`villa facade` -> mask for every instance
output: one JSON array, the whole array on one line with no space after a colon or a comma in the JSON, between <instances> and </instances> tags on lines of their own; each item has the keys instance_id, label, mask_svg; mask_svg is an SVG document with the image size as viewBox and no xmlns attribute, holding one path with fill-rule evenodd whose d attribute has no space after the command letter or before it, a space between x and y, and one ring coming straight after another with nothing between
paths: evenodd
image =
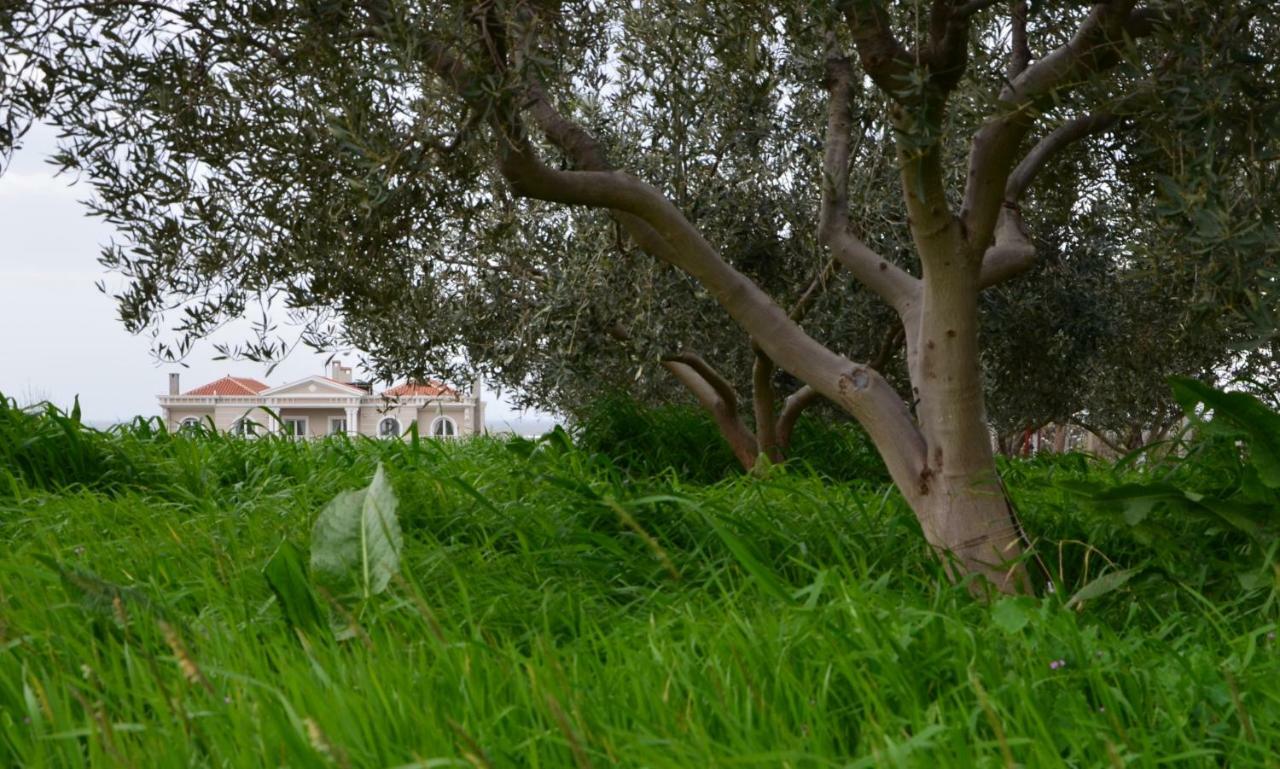
<instances>
[{"instance_id":1,"label":"villa facade","mask_svg":"<svg viewBox=\"0 0 1280 769\"><path fill-rule=\"evenodd\" d=\"M376 393L369 384L352 381L352 369L335 362L326 376L317 375L274 387L254 379L228 376L182 393L177 373L170 374L169 393L158 397L164 420L171 432L196 425L247 436L282 432L301 439L341 434L388 438L407 436L415 425L419 436L452 438L483 433L484 405L477 385L468 396L439 382L407 382Z\"/></svg>"}]
</instances>

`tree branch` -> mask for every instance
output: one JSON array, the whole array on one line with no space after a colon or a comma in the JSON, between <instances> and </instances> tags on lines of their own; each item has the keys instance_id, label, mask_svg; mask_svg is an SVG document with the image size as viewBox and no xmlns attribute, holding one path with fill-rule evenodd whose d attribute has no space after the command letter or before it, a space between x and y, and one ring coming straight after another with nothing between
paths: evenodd
<instances>
[{"instance_id":1,"label":"tree branch","mask_svg":"<svg viewBox=\"0 0 1280 769\"><path fill-rule=\"evenodd\" d=\"M1128 451L1122 446L1112 441L1106 436L1105 431L1094 427L1077 419L1073 418L1069 421L1077 425L1096 437L1106 446L1116 454L1122 455Z\"/></svg>"},{"instance_id":2,"label":"tree branch","mask_svg":"<svg viewBox=\"0 0 1280 769\"><path fill-rule=\"evenodd\" d=\"M969 16L990 5L995 0L977 0L957 7L954 0L934 0L930 16L929 46L923 58L929 71L929 86L934 92L934 96L944 96L952 91L960 81L967 64L969 47Z\"/></svg>"},{"instance_id":3,"label":"tree branch","mask_svg":"<svg viewBox=\"0 0 1280 769\"><path fill-rule=\"evenodd\" d=\"M662 365L693 394L703 408L711 415L742 466L748 471L754 467L758 452L755 437L747 428L736 411L725 402L720 392L694 368L678 360L669 359L662 361Z\"/></svg>"},{"instance_id":4,"label":"tree branch","mask_svg":"<svg viewBox=\"0 0 1280 769\"><path fill-rule=\"evenodd\" d=\"M803 320L813 303L826 288L827 284L832 280L839 263L833 256L813 279L809 285L788 311L788 317L794 322L799 323Z\"/></svg>"},{"instance_id":5,"label":"tree branch","mask_svg":"<svg viewBox=\"0 0 1280 769\"><path fill-rule=\"evenodd\" d=\"M803 412L817 401L822 395L806 384L797 390L785 399L774 429L775 440L779 448L784 451L790 448L795 425Z\"/></svg>"},{"instance_id":6,"label":"tree branch","mask_svg":"<svg viewBox=\"0 0 1280 769\"><path fill-rule=\"evenodd\" d=\"M883 0L841 0L836 6L843 12L863 69L878 87L896 101L903 103L911 99L908 93L902 89L910 82L910 75L915 66L913 59L893 34L890 17Z\"/></svg>"},{"instance_id":7,"label":"tree branch","mask_svg":"<svg viewBox=\"0 0 1280 769\"><path fill-rule=\"evenodd\" d=\"M1117 115L1109 113L1096 113L1078 117L1063 124L1040 140L1009 175L1006 184L1004 200L992 245L984 255L979 281L980 288L985 288L1021 274L1034 263L1035 248L1025 229L1018 202L1039 173L1052 157L1069 145L1091 135L1108 129L1118 121Z\"/></svg>"},{"instance_id":8,"label":"tree branch","mask_svg":"<svg viewBox=\"0 0 1280 769\"><path fill-rule=\"evenodd\" d=\"M1051 158L1064 148L1079 140L1108 129L1118 122L1118 116L1108 112L1099 112L1078 117L1064 123L1045 136L1028 152L1011 173L1006 183L1005 202L1017 202L1029 187L1035 177Z\"/></svg>"},{"instance_id":9,"label":"tree branch","mask_svg":"<svg viewBox=\"0 0 1280 769\"><path fill-rule=\"evenodd\" d=\"M966 18L994 4L997 0L970 0L954 10L954 15L958 17Z\"/></svg>"},{"instance_id":10,"label":"tree branch","mask_svg":"<svg viewBox=\"0 0 1280 769\"><path fill-rule=\"evenodd\" d=\"M1011 0L1010 5L1011 37L1011 51L1008 69L1008 78L1012 81L1025 71L1030 64L1031 58L1027 29L1029 8L1027 0Z\"/></svg>"},{"instance_id":11,"label":"tree branch","mask_svg":"<svg viewBox=\"0 0 1280 769\"><path fill-rule=\"evenodd\" d=\"M884 338L878 351L867 365L882 372L905 342L906 331L903 325L895 325Z\"/></svg>"},{"instance_id":12,"label":"tree branch","mask_svg":"<svg viewBox=\"0 0 1280 769\"><path fill-rule=\"evenodd\" d=\"M848 60L834 51L827 60L828 118L824 150L822 195L818 234L819 241L830 247L834 257L860 281L901 314L906 304L919 294L919 281L869 248L850 231L848 219L848 198L851 124L850 115L850 96L852 85L852 69Z\"/></svg>"},{"instance_id":13,"label":"tree branch","mask_svg":"<svg viewBox=\"0 0 1280 769\"><path fill-rule=\"evenodd\" d=\"M664 357L662 362L672 362L682 364L695 372L712 388L728 409L736 413L738 409L739 397L733 385L699 355L690 351L686 351L673 355Z\"/></svg>"},{"instance_id":14,"label":"tree branch","mask_svg":"<svg viewBox=\"0 0 1280 769\"><path fill-rule=\"evenodd\" d=\"M1030 129L1034 119L1032 108L1068 84L1080 81L1088 74L1105 70L1119 61L1121 48L1126 38L1144 34L1151 29L1152 17L1149 12L1132 10L1137 0L1111 0L1096 5L1069 41L1029 66L1003 88L999 98L1001 113L989 119L975 135L970 154L969 171L961 214L965 232L971 247L981 254L990 245L1001 206L1004 190L1013 162L1014 151Z\"/></svg>"}]
</instances>

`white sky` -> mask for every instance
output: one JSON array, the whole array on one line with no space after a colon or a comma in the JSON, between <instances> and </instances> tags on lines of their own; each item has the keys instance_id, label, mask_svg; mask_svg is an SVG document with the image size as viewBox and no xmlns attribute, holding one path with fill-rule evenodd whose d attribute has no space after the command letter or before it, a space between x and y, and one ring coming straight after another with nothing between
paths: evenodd
<instances>
[{"instance_id":1,"label":"white sky","mask_svg":"<svg viewBox=\"0 0 1280 769\"><path fill-rule=\"evenodd\" d=\"M325 357L300 348L266 377L266 366L245 361L212 361L217 353L208 342L196 348L185 361L188 367L158 363L151 354L150 339L129 335L118 320L113 299L97 290L95 281L105 280L109 289L121 281L96 262L100 247L111 239L112 228L88 216L79 201L90 196L88 187L54 175L45 160L55 147L54 131L39 126L28 134L8 169L0 177L0 393L24 403L45 400L67 407L78 394L85 420L101 423L159 414L155 396L167 391L168 372L180 371L183 391L228 374L255 377L277 385L323 371ZM519 412L486 390L487 421L491 429L513 428L522 433L549 428L552 417L536 412ZM230 332L223 341L236 341L237 335Z\"/></svg>"}]
</instances>

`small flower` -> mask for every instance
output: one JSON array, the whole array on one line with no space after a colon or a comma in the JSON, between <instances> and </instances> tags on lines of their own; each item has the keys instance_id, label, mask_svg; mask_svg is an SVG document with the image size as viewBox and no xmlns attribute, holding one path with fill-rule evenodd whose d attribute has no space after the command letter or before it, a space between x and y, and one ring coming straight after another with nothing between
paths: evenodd
<instances>
[{"instance_id":1,"label":"small flower","mask_svg":"<svg viewBox=\"0 0 1280 769\"><path fill-rule=\"evenodd\" d=\"M1050 662L1049 666L1051 670L1057 670L1065 667L1066 663L1065 659L1058 659Z\"/></svg>"},{"instance_id":2,"label":"small flower","mask_svg":"<svg viewBox=\"0 0 1280 769\"><path fill-rule=\"evenodd\" d=\"M1099 706L1098 711L1098 712L1102 713L1105 712L1105 706Z\"/></svg>"},{"instance_id":3,"label":"small flower","mask_svg":"<svg viewBox=\"0 0 1280 769\"><path fill-rule=\"evenodd\" d=\"M1271 631L1267 633L1266 637L1268 641L1272 641L1276 640L1277 635L1275 631Z\"/></svg>"}]
</instances>

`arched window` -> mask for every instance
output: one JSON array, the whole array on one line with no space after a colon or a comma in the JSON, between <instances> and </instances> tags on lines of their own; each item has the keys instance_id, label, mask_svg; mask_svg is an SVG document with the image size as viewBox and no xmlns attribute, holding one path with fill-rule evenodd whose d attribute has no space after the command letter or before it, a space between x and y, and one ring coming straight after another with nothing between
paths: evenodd
<instances>
[{"instance_id":1,"label":"arched window","mask_svg":"<svg viewBox=\"0 0 1280 769\"><path fill-rule=\"evenodd\" d=\"M442 416L437 418L432 424L431 429L431 436L438 437L448 438L455 437L458 433L456 424L451 418Z\"/></svg>"},{"instance_id":2,"label":"arched window","mask_svg":"<svg viewBox=\"0 0 1280 769\"><path fill-rule=\"evenodd\" d=\"M381 438L394 438L399 437L401 433L399 421L393 417L386 417L379 422L378 435Z\"/></svg>"},{"instance_id":3,"label":"arched window","mask_svg":"<svg viewBox=\"0 0 1280 769\"><path fill-rule=\"evenodd\" d=\"M201 424L201 420L197 417L187 417L182 419L180 424L179 429L183 431L193 431L198 429Z\"/></svg>"}]
</instances>

